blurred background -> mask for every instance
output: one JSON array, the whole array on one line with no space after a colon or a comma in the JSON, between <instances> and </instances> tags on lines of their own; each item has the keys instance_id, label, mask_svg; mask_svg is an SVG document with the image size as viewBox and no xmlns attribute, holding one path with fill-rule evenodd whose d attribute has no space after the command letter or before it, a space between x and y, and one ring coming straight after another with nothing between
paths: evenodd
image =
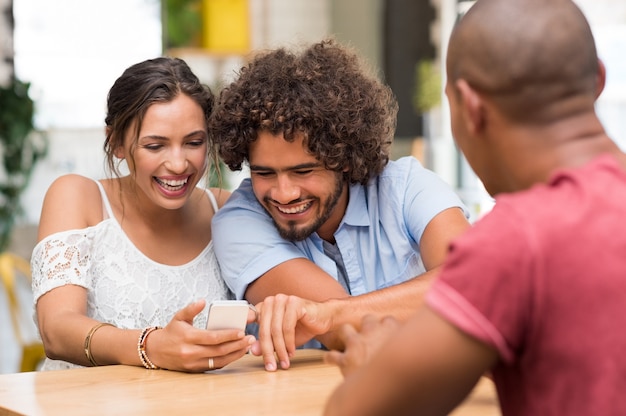
<instances>
[{"instance_id":1,"label":"blurred background","mask_svg":"<svg viewBox=\"0 0 626 416\"><path fill-rule=\"evenodd\" d=\"M454 187L471 210L473 221L491 208L492 201L453 144L443 86L446 80L440 58L445 55L447 38L456 20L472 5L474 1L450 0L45 0L0 0L0 88L11 100L0 99L0 173L0 255L11 252L27 262L36 240L36 230L44 193L54 178L67 173L78 173L95 179L105 176L103 152L106 92L125 68L134 63L161 55L177 56L186 60L199 77L216 92L233 77L255 50L311 42L330 36L357 49L378 76L393 88L400 105L393 158L412 154ZM600 55L607 67L607 87L597 103L598 112L610 134L622 148L626 148L626 3L620 0L574 0L590 20ZM37 343L27 276L6 271L16 262L5 256L0 262L1 281L17 295L0 289L0 373L19 371L26 346ZM235 188L246 172L226 176L227 187ZM22 309L22 316L13 321L9 310ZM24 120L17 128L9 128L19 120ZM15 324L22 328L15 334Z\"/></svg>"}]
</instances>

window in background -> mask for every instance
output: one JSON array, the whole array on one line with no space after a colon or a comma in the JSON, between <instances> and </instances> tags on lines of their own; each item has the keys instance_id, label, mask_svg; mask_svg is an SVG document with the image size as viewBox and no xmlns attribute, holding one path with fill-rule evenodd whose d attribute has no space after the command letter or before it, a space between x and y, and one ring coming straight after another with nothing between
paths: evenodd
<instances>
[{"instance_id":1,"label":"window in background","mask_svg":"<svg viewBox=\"0 0 626 416\"><path fill-rule=\"evenodd\" d=\"M624 47L626 43L626 8L624 14L624 23L618 24L595 26L593 29L600 57L603 61L607 69L607 79L605 88L598 100L596 106L599 116L603 122L611 138L620 146L622 150L626 151L626 109L626 58L624 54Z\"/></svg>"},{"instance_id":2,"label":"window in background","mask_svg":"<svg viewBox=\"0 0 626 416\"><path fill-rule=\"evenodd\" d=\"M13 0L15 24L14 38L16 75L22 80L31 83L31 96L35 102L35 125L47 136L49 147L47 157L37 165L28 188L22 197L22 204L25 208L25 218L19 219L27 224L37 224L45 191L53 180L62 174L75 173L98 179L104 175L104 156L102 151L106 100L109 88L126 67L142 60L159 56L162 52L161 4L159 0L59 0L53 1Z\"/></svg>"},{"instance_id":3,"label":"window in background","mask_svg":"<svg viewBox=\"0 0 626 416\"><path fill-rule=\"evenodd\" d=\"M15 71L19 78L32 83L32 94L37 103L36 125L40 128L78 128L101 127L104 119L104 105L108 88L127 66L138 61L160 55L162 50L161 39L160 0L61 0L53 1L13 0L15 21Z\"/></svg>"}]
</instances>

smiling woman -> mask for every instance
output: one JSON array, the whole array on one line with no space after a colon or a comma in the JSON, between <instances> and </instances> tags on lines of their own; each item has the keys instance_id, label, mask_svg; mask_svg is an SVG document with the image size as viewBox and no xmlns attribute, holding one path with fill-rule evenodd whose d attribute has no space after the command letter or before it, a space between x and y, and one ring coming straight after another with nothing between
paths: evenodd
<instances>
[{"instance_id":1,"label":"smiling woman","mask_svg":"<svg viewBox=\"0 0 626 416\"><path fill-rule=\"evenodd\" d=\"M44 364L45 370L109 364L123 364L192 372L201 372L223 367L244 355L254 338L236 330L206 331L205 305L213 300L230 299L232 295L222 279L212 246L211 223L213 215L229 196L228 192L217 188L201 189L209 163L215 161L213 146L207 131L207 120L213 106L213 96L181 59L160 57L132 65L116 80L108 94L104 151L113 177L96 181L79 175L65 175L55 180L46 194L39 224L39 241L32 254L33 288L38 324L48 358ZM126 164L129 174L121 174L120 164Z\"/></svg>"},{"instance_id":2,"label":"smiling woman","mask_svg":"<svg viewBox=\"0 0 626 416\"><path fill-rule=\"evenodd\" d=\"M126 160L135 186L140 189L140 196L151 198L158 204L158 198L166 198L167 208L176 209L186 202L185 195L191 193L205 174L207 166L207 136L205 119L202 109L194 99L182 94L175 97L172 101L158 102L151 105L145 113L137 138L134 138L134 129L128 131L122 145L115 148L114 153L116 158ZM111 132L108 137L114 137Z\"/></svg>"}]
</instances>

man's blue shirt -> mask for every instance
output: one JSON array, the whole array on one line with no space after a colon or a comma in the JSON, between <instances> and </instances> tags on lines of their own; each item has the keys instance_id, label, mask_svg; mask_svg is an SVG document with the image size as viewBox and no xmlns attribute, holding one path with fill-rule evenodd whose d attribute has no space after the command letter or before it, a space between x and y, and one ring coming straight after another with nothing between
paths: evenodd
<instances>
[{"instance_id":1,"label":"man's blue shirt","mask_svg":"<svg viewBox=\"0 0 626 416\"><path fill-rule=\"evenodd\" d=\"M434 173L426 169L413 157L405 157L395 161L390 161L381 174L370 181L368 185L354 184L349 187L349 203L345 214L334 236L343 261L352 295L359 295L406 281L424 272L420 254L419 242L427 225L437 214L451 207L460 207L468 217L468 212L453 189ZM303 241L293 242L283 239L279 234L270 216L256 198L253 192L250 178L244 180L213 218L212 230L214 247L225 281L239 299L243 298L248 285L270 269L285 261L295 258L308 258L329 274L337 278L337 264L325 255L321 237L314 233Z\"/></svg>"}]
</instances>

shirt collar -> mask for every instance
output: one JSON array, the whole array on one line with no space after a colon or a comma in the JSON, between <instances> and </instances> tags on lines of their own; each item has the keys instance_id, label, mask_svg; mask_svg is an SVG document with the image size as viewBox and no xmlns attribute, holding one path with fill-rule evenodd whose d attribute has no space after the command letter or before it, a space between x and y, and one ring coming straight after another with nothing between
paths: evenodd
<instances>
[{"instance_id":1,"label":"shirt collar","mask_svg":"<svg viewBox=\"0 0 626 416\"><path fill-rule=\"evenodd\" d=\"M366 187L358 183L349 186L349 200L346 212L341 222L340 226L345 223L345 224L353 226L370 226L370 221L368 211L368 207L366 195Z\"/></svg>"}]
</instances>

